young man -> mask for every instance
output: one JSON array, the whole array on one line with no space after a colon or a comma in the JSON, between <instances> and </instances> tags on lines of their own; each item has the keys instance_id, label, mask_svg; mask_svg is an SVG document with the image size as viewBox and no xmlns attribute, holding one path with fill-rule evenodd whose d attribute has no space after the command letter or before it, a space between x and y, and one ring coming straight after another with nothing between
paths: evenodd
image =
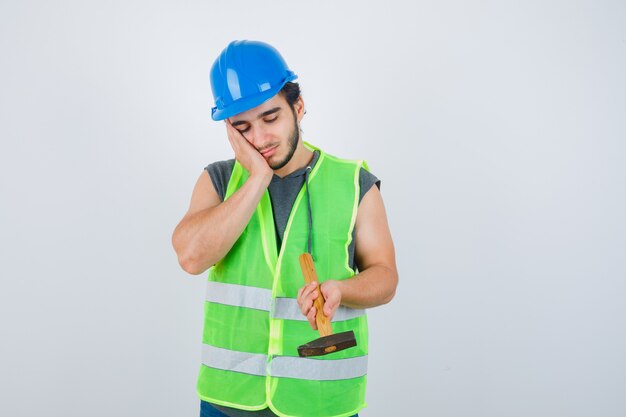
<instances>
[{"instance_id":1,"label":"young man","mask_svg":"<svg viewBox=\"0 0 626 417\"><path fill-rule=\"evenodd\" d=\"M300 123L304 115L304 104L295 75L273 47L262 42L234 41L218 56L211 70L211 83L216 105L212 111L212 119L225 121L226 133L235 155L234 159L210 164L200 176L194 188L189 209L174 231L173 243L182 269L194 275L209 270L205 309L202 360L197 386L203 416L307 416L316 417L353 416L364 406L367 359L367 325L365 309L388 303L394 296L398 279L393 245L376 177L367 171L363 162L336 158L304 142L300 134ZM324 312L332 320L334 333L354 330L358 346L321 357L299 358L296 347L318 338L313 302L321 293L326 301ZM313 255L320 285L305 285L298 258L304 251Z\"/></svg>"}]
</instances>

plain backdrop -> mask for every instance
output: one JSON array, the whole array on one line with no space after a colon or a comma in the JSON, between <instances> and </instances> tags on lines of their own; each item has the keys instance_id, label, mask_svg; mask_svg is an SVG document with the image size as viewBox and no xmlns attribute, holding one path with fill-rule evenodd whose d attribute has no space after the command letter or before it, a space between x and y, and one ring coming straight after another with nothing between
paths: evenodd
<instances>
[{"instance_id":1,"label":"plain backdrop","mask_svg":"<svg viewBox=\"0 0 626 417\"><path fill-rule=\"evenodd\" d=\"M194 182L208 163L233 157L222 124L210 120L209 66L231 39L263 40L276 46L299 77L307 110L302 126L305 139L338 156L365 159L379 178L396 247L401 281L393 303L369 311L371 333L368 404L360 416L477 417L626 416L626 4L622 1L217 1L0 1L0 338L0 416L197 416L196 377L199 365L205 276L189 276L180 269L170 242L172 230L186 211Z\"/></svg>"}]
</instances>

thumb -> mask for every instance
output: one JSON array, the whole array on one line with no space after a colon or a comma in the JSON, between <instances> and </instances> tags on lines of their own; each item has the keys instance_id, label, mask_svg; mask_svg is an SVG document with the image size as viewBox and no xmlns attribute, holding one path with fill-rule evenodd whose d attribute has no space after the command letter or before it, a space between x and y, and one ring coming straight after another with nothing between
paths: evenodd
<instances>
[{"instance_id":1,"label":"thumb","mask_svg":"<svg viewBox=\"0 0 626 417\"><path fill-rule=\"evenodd\" d=\"M335 311L338 306L340 302L340 296L338 292L334 291L330 288L326 287L326 288L322 287L322 291L324 295L325 301L324 308L324 312L326 316L331 317L331 314Z\"/></svg>"}]
</instances>

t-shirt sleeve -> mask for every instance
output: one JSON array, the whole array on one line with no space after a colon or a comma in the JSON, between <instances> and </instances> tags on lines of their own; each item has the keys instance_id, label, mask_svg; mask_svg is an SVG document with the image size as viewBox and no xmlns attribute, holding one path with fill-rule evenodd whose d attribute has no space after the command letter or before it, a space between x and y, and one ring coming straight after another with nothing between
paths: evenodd
<instances>
[{"instance_id":1,"label":"t-shirt sleeve","mask_svg":"<svg viewBox=\"0 0 626 417\"><path fill-rule=\"evenodd\" d=\"M359 175L359 182L360 190L359 203L367 192L369 191L374 184L380 189L381 182L375 175L361 167Z\"/></svg>"},{"instance_id":2,"label":"t-shirt sleeve","mask_svg":"<svg viewBox=\"0 0 626 417\"><path fill-rule=\"evenodd\" d=\"M231 176L235 161L235 159L214 162L205 167L205 168L221 201L224 201L224 199L228 184Z\"/></svg>"}]
</instances>

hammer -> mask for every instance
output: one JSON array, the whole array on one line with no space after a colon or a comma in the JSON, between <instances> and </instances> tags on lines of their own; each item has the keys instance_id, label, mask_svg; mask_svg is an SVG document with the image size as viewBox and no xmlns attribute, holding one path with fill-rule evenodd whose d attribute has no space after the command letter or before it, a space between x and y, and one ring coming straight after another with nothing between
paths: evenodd
<instances>
[{"instance_id":1,"label":"hammer","mask_svg":"<svg viewBox=\"0 0 626 417\"><path fill-rule=\"evenodd\" d=\"M333 333L329 318L324 314L323 309L325 301L321 291L317 277L313 260L310 253L303 253L299 259L301 267L306 283L318 282L318 296L314 301L314 305L316 309L316 324L321 337L298 347L299 357L319 356L343 350L357 345L353 330L336 334Z\"/></svg>"}]
</instances>

